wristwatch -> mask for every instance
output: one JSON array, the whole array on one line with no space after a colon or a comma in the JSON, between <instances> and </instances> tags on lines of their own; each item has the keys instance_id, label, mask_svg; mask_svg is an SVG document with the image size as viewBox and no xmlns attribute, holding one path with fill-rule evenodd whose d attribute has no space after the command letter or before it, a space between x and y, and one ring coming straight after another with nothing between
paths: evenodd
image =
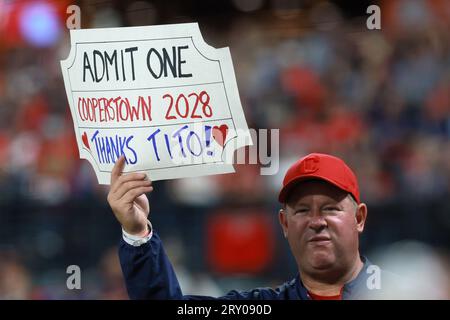
<instances>
[{"instance_id":1,"label":"wristwatch","mask_svg":"<svg viewBox=\"0 0 450 320\"><path fill-rule=\"evenodd\" d=\"M138 247L148 242L151 238L153 234L152 230L153 230L151 222L147 219L147 224L149 229L149 233L145 237L141 237L134 235L132 235L128 233L122 228L122 235L125 242L135 247Z\"/></svg>"}]
</instances>

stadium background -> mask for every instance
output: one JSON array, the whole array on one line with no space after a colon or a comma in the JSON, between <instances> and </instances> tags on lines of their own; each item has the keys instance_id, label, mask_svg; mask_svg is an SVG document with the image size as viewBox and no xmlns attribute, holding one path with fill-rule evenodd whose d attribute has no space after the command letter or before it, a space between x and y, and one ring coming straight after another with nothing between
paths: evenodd
<instances>
[{"instance_id":1,"label":"stadium background","mask_svg":"<svg viewBox=\"0 0 450 320\"><path fill-rule=\"evenodd\" d=\"M276 194L287 166L300 156L315 151L332 153L343 157L357 171L363 200L369 205L369 217L361 245L364 253L377 263L378 252L395 247L432 255L433 262L444 270L443 297L450 298L449 262L450 232L450 1L360 1L350 4L345 1L277 0L185 1L94 1L74 2L81 7L81 28L198 22L205 41L215 47L230 46L244 111L250 128L280 129L280 172L273 176L260 176L258 165L237 165L235 174L159 182L150 197L152 222L162 238L186 293L218 295L232 288L244 289L259 286L276 286L296 274L295 264L278 227ZM106 203L107 188L98 185L93 170L87 162L79 159L59 63L68 56L70 39L66 25L68 1L0 1L0 299L126 299L126 294L118 263L116 246L120 237L120 228ZM66 285L66 267L79 264L82 272L82 290L67 290ZM371 3L381 6L381 30L368 30L366 9ZM420 267L417 275L430 273L430 268Z\"/></svg>"}]
</instances>

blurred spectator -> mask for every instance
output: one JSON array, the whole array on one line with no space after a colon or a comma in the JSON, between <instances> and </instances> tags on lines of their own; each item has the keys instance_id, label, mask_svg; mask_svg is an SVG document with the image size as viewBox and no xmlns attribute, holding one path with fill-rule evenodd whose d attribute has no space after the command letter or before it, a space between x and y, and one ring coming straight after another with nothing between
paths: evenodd
<instances>
[{"instance_id":1,"label":"blurred spectator","mask_svg":"<svg viewBox=\"0 0 450 320\"><path fill-rule=\"evenodd\" d=\"M100 262L99 267L98 273L101 278L103 282L101 287L101 291L98 297L99 299L116 300L121 300L128 299L128 294L127 294L117 253L117 249L118 248L114 247L107 250L103 255Z\"/></svg>"},{"instance_id":2,"label":"blurred spectator","mask_svg":"<svg viewBox=\"0 0 450 320\"><path fill-rule=\"evenodd\" d=\"M20 259L15 255L10 253L2 252L0 254L0 299L9 299L16 300L31 299L33 286L32 285L31 278L27 269L20 261Z\"/></svg>"},{"instance_id":3,"label":"blurred spectator","mask_svg":"<svg viewBox=\"0 0 450 320\"><path fill-rule=\"evenodd\" d=\"M449 257L445 254L439 252L431 247L416 241L402 241L383 248L380 248L374 257L383 267L397 275L398 283L380 283L386 288L390 288L385 292L389 292L389 296L377 296L374 289L374 296L370 298L383 299L450 299L450 284Z\"/></svg>"}]
</instances>

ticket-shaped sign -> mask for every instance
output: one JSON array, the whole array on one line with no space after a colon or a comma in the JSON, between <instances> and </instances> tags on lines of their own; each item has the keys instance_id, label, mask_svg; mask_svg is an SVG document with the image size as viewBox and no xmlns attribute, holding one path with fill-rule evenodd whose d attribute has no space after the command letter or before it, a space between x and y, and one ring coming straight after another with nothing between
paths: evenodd
<instances>
[{"instance_id":1,"label":"ticket-shaped sign","mask_svg":"<svg viewBox=\"0 0 450 320\"><path fill-rule=\"evenodd\" d=\"M236 149L252 143L240 100L229 48L215 49L204 42L197 23L119 28L71 30L71 49L68 59L60 61L81 159L86 159L91 163L101 184L109 184L111 171L115 162L121 155L125 155L126 163L124 172L146 172L152 180L168 179L235 172L230 160Z\"/></svg>"}]
</instances>

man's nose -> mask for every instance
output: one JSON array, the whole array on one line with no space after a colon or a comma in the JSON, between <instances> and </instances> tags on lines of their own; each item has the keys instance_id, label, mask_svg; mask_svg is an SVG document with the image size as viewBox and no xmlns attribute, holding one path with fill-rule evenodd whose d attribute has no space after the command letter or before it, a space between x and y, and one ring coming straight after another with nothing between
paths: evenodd
<instances>
[{"instance_id":1,"label":"man's nose","mask_svg":"<svg viewBox=\"0 0 450 320\"><path fill-rule=\"evenodd\" d=\"M310 228L316 231L319 231L327 227L327 223L323 216L319 214L314 214L311 218L309 225Z\"/></svg>"}]
</instances>

